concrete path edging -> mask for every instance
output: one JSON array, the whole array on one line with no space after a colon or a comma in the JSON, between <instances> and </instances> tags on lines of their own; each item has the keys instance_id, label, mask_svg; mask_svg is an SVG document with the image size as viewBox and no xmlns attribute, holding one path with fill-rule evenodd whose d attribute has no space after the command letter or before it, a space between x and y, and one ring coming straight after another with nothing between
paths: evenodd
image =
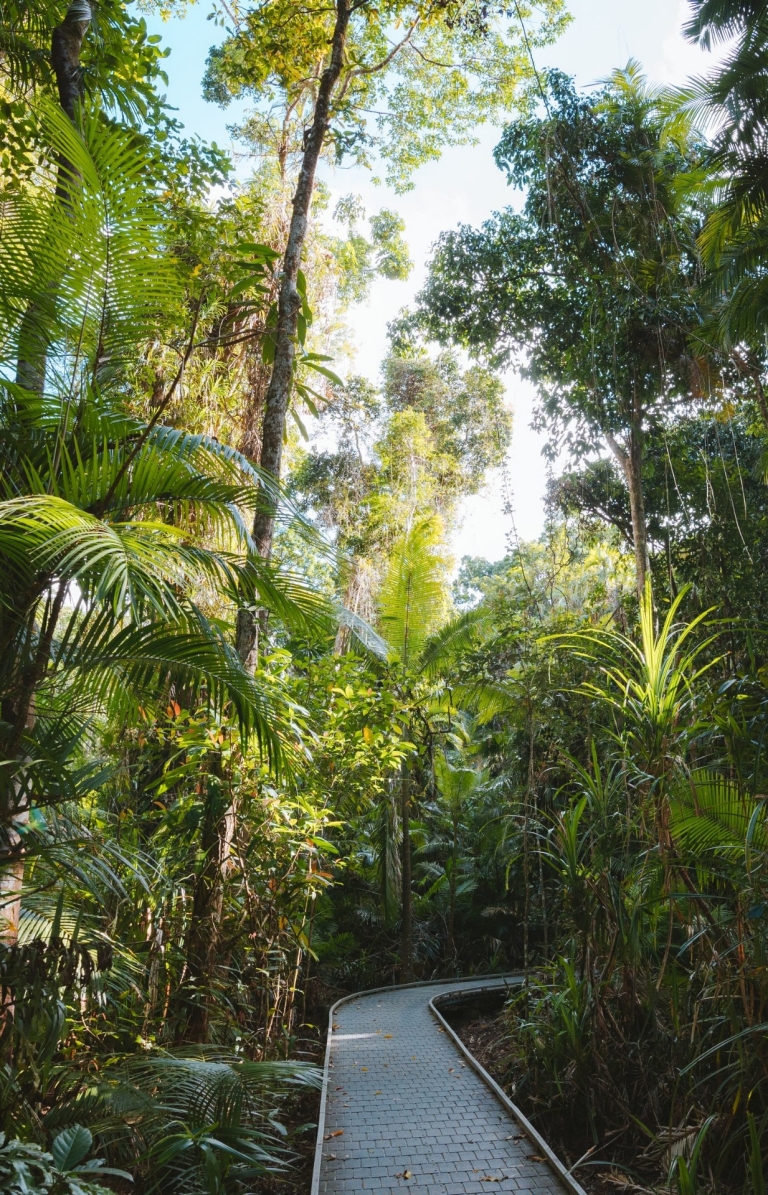
<instances>
[{"instance_id":1,"label":"concrete path edging","mask_svg":"<svg viewBox=\"0 0 768 1195\"><path fill-rule=\"evenodd\" d=\"M400 992L407 989L443 985L453 988L443 996L437 994L427 1002L427 1006L439 1025L503 1108L541 1153L560 1181L572 1195L586 1195L584 1190L533 1126L470 1052L439 1011L435 1004L448 997L456 997L486 992L497 986L517 986L523 982L522 975L497 975L477 975L465 979L427 980L401 985L390 985L349 994L336 1001L330 1009L318 1120L317 1139L310 1195L319 1195L328 1097L334 1018L338 1009L347 1003L376 994ZM487 981L481 986L476 986L481 979ZM496 980L497 984L490 985L487 980Z\"/></svg>"},{"instance_id":2,"label":"concrete path edging","mask_svg":"<svg viewBox=\"0 0 768 1195\"><path fill-rule=\"evenodd\" d=\"M457 980L437 980L415 981L407 984L383 986L351 993L341 998L330 1007L329 1014L320 1103L318 1118L317 1138L310 1195L319 1195L323 1140L324 1135L329 1075L330 1056L332 1044L332 1028L335 1012L344 1004L355 1000L362 996L374 995L413 988L434 986L441 983L449 984L457 982ZM494 975L480 975L473 977L473 981L478 979L501 978Z\"/></svg>"},{"instance_id":3,"label":"concrete path edging","mask_svg":"<svg viewBox=\"0 0 768 1195\"><path fill-rule=\"evenodd\" d=\"M572 1175L545 1140L521 1111L509 1098L500 1086L481 1065L442 1015L436 1006L436 1001L440 1002L441 996L430 998L429 1009L471 1066L508 1112L519 1124L525 1133L547 1159L567 1188L575 1195L586 1195L585 1191ZM474 991L470 989L461 989L460 993L452 992L451 995L469 995ZM479 993L489 990L488 988L473 989Z\"/></svg>"}]
</instances>

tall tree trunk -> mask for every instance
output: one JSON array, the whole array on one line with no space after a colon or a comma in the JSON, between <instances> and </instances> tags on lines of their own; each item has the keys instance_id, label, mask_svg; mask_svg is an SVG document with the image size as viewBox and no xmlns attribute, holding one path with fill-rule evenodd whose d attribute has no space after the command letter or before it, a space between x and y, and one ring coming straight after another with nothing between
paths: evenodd
<instances>
[{"instance_id":1,"label":"tall tree trunk","mask_svg":"<svg viewBox=\"0 0 768 1195\"><path fill-rule=\"evenodd\" d=\"M413 980L412 902L411 850L410 835L410 778L404 767L401 783L402 862L402 925L401 948L401 982L407 983Z\"/></svg>"},{"instance_id":2,"label":"tall tree trunk","mask_svg":"<svg viewBox=\"0 0 768 1195\"><path fill-rule=\"evenodd\" d=\"M51 60L55 75L61 107L71 121L75 122L77 107L82 97L82 74L80 60L83 41L91 19L91 9L86 0L73 0L61 24L52 31ZM52 306L55 300L55 286L50 286L48 295L38 296L29 303L20 327L16 374L16 383L37 394L43 394L49 342L48 323ZM75 175L72 164L61 158L59 164L56 194L60 201L67 202Z\"/></svg>"},{"instance_id":3,"label":"tall tree trunk","mask_svg":"<svg viewBox=\"0 0 768 1195\"><path fill-rule=\"evenodd\" d=\"M56 78L61 107L71 120L75 121L77 107L82 97L82 75L80 59L84 37L92 16L91 7L87 0L72 0L62 23L53 30L52 38L51 59Z\"/></svg>"},{"instance_id":4,"label":"tall tree trunk","mask_svg":"<svg viewBox=\"0 0 768 1195\"><path fill-rule=\"evenodd\" d=\"M523 964L526 1007L528 998L530 951L530 916L531 912L529 830L529 802L533 784L534 770L534 748L535 744L532 703L530 692L527 699L528 711L528 775L524 798L522 837L523 855L524 906L523 919Z\"/></svg>"},{"instance_id":5,"label":"tall tree trunk","mask_svg":"<svg viewBox=\"0 0 768 1195\"><path fill-rule=\"evenodd\" d=\"M447 941L447 949L448 961L453 963L455 954L455 917L456 895L456 874L458 855L458 815L454 812L452 820L453 826L451 865L449 880L449 907Z\"/></svg>"},{"instance_id":6,"label":"tall tree trunk","mask_svg":"<svg viewBox=\"0 0 768 1195\"><path fill-rule=\"evenodd\" d=\"M60 583L55 594L49 595L36 644L31 644L32 650L22 669L11 699L4 703L4 714L11 724L10 732L2 747L3 762L10 765L1 769L0 784L0 944L15 945L18 935L25 865L23 841L19 829L28 823L32 797L23 775L25 761L29 759L24 742L25 735L34 729L36 691L44 676L49 662L53 638L66 594L66 587ZM35 606L27 617L30 634L34 625ZM17 649L26 653L30 645L17 639Z\"/></svg>"},{"instance_id":7,"label":"tall tree trunk","mask_svg":"<svg viewBox=\"0 0 768 1195\"><path fill-rule=\"evenodd\" d=\"M266 396L260 460L261 467L278 480L280 476L285 425L294 369L297 323L302 301L297 288L297 278L306 236L318 162L330 124L332 95L342 70L351 8L349 0L337 0L336 15L329 62L321 76L312 124L306 135L282 270L282 280L279 294L273 370ZM274 509L257 512L254 524L254 537L261 556L270 557L274 524Z\"/></svg>"},{"instance_id":8,"label":"tall tree trunk","mask_svg":"<svg viewBox=\"0 0 768 1195\"><path fill-rule=\"evenodd\" d=\"M646 519L643 491L644 434L643 429L643 410L639 399L635 397L627 447L621 446L610 432L606 434L606 440L625 476L629 497L635 559L638 600L643 601L649 562Z\"/></svg>"},{"instance_id":9,"label":"tall tree trunk","mask_svg":"<svg viewBox=\"0 0 768 1195\"><path fill-rule=\"evenodd\" d=\"M275 349L272 373L266 395L262 428L260 458L261 469L280 480L285 427L293 377L298 319L302 301L297 288L297 281L308 225L317 167L331 120L331 103L334 89L342 72L351 7L349 0L337 0L329 63L321 75L312 123L305 135L303 156L292 207L292 214L282 266L282 277L278 299L278 316L275 331ZM242 662L251 669L255 666L258 649L259 617L253 611L243 608L238 611L235 635L236 650ZM272 501L267 501L254 517L253 536L259 554L267 560L271 554L274 530L275 509Z\"/></svg>"},{"instance_id":10,"label":"tall tree trunk","mask_svg":"<svg viewBox=\"0 0 768 1195\"><path fill-rule=\"evenodd\" d=\"M186 1041L203 1042L207 1041L210 1010L210 985L220 944L224 904L224 886L229 865L236 824L235 807L230 803L222 806L221 780L221 760L219 756L210 763L207 807L201 835L202 862L195 881L192 909L186 947L187 994L191 996L191 1006L181 1034Z\"/></svg>"}]
</instances>

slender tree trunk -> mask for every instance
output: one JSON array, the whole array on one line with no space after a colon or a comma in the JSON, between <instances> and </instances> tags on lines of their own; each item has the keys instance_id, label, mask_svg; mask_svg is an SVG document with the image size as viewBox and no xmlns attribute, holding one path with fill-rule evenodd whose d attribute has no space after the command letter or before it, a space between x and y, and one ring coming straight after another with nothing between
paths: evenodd
<instances>
[{"instance_id":1,"label":"slender tree trunk","mask_svg":"<svg viewBox=\"0 0 768 1195\"><path fill-rule=\"evenodd\" d=\"M72 0L62 23L53 30L52 38L51 59L56 77L61 107L74 123L77 106L82 97L82 76L80 60L83 40L92 16L91 4L87 0Z\"/></svg>"},{"instance_id":2,"label":"slender tree trunk","mask_svg":"<svg viewBox=\"0 0 768 1195\"><path fill-rule=\"evenodd\" d=\"M448 961L453 962L455 955L455 917L456 895L456 874L458 851L458 819L456 814L453 814L453 836L452 845L451 868L449 879L449 907L447 945Z\"/></svg>"},{"instance_id":3,"label":"slender tree trunk","mask_svg":"<svg viewBox=\"0 0 768 1195\"><path fill-rule=\"evenodd\" d=\"M4 808L0 829L0 944L7 947L16 946L18 942L25 864L23 842L21 831L29 822L30 811L29 796L22 791L22 781L15 775L9 790L13 793L13 808ZM0 1027L13 1020L15 1013L15 996L13 990L6 990L0 997ZM27 707L26 730L34 729L35 715L34 700Z\"/></svg>"},{"instance_id":4,"label":"slender tree trunk","mask_svg":"<svg viewBox=\"0 0 768 1195\"><path fill-rule=\"evenodd\" d=\"M321 76L312 124L305 137L304 151L293 203L293 210L283 264L278 306L273 370L266 396L260 462L262 468L276 478L280 477L284 433L294 368L298 316L301 306L301 298L297 289L297 278L306 236L318 162L330 124L332 95L342 70L351 8L349 0L337 0L335 25L332 38L330 61ZM255 515L254 537L261 556L270 557L274 524L274 510L267 509Z\"/></svg>"},{"instance_id":5,"label":"slender tree trunk","mask_svg":"<svg viewBox=\"0 0 768 1195\"><path fill-rule=\"evenodd\" d=\"M67 589L60 583L55 594L49 596L37 643L21 675L17 692L6 707L13 720L9 735L2 747L2 754L9 767L2 769L3 775L0 779L0 944L15 945L18 935L25 864L22 838L19 829L28 823L32 796L23 780L24 761L28 758L24 744L24 736L34 729L36 692L48 666L53 638Z\"/></svg>"},{"instance_id":6,"label":"slender tree trunk","mask_svg":"<svg viewBox=\"0 0 768 1195\"><path fill-rule=\"evenodd\" d=\"M410 778L404 768L401 783L402 860L402 926L401 949L401 982L407 983L413 980L412 903L411 849L410 836Z\"/></svg>"},{"instance_id":7,"label":"slender tree trunk","mask_svg":"<svg viewBox=\"0 0 768 1195\"><path fill-rule=\"evenodd\" d=\"M529 740L528 763L528 777L524 796L523 837L524 906L523 943L523 958L524 980L527 1001L527 995L529 980L530 948L530 919L531 909L530 886L529 816L529 803L533 783L534 767L534 730L531 698L529 694L528 699L528 724Z\"/></svg>"},{"instance_id":8,"label":"slender tree trunk","mask_svg":"<svg viewBox=\"0 0 768 1195\"><path fill-rule=\"evenodd\" d=\"M733 349L730 355L739 370L745 372L751 379L755 388L755 398L766 429L768 429L768 403L762 381L760 360L751 350L744 351Z\"/></svg>"},{"instance_id":9,"label":"slender tree trunk","mask_svg":"<svg viewBox=\"0 0 768 1195\"><path fill-rule=\"evenodd\" d=\"M543 864L543 852L539 849L538 856L539 886L540 892L540 901L542 921L542 933L544 956L548 957L548 917L545 880ZM534 814L538 823L539 818L538 801L534 792Z\"/></svg>"},{"instance_id":10,"label":"slender tree trunk","mask_svg":"<svg viewBox=\"0 0 768 1195\"><path fill-rule=\"evenodd\" d=\"M82 97L82 75L80 61L83 41L91 19L91 9L86 0L73 0L61 24L52 31L51 60L56 78L61 107L71 121L75 122L77 106ZM42 394L44 389L49 339L48 322L52 305L55 300L55 286L50 286L48 295L38 296L29 303L20 327L16 375L17 384L37 394ZM60 201L67 202L75 176L72 164L62 159L59 164L56 194Z\"/></svg>"},{"instance_id":11,"label":"slender tree trunk","mask_svg":"<svg viewBox=\"0 0 768 1195\"><path fill-rule=\"evenodd\" d=\"M3 841L0 847L7 860L0 871L0 943L6 946L13 946L17 944L18 938L21 908L21 898L24 873L24 860L22 852L22 838L15 826L25 826L29 820L29 809L22 809L18 813L12 826L3 827Z\"/></svg>"},{"instance_id":12,"label":"slender tree trunk","mask_svg":"<svg viewBox=\"0 0 768 1195\"><path fill-rule=\"evenodd\" d=\"M336 18L331 43L330 61L321 76L312 124L306 133L302 161L292 207L292 214L282 266L282 277L278 299L278 316L275 331L275 349L272 373L266 395L261 439L260 464L263 470L280 480L283 444L294 369L298 317L302 301L297 288L297 281L308 225L317 167L331 120L331 103L334 90L342 71L351 9L350 0L336 0ZM258 651L259 617L254 612L243 608L238 612L235 637L238 655L247 668L254 668ZM275 511L273 502L267 501L254 517L253 536L258 552L267 560L271 554L274 530Z\"/></svg>"},{"instance_id":13,"label":"slender tree trunk","mask_svg":"<svg viewBox=\"0 0 768 1195\"><path fill-rule=\"evenodd\" d=\"M208 806L203 824L201 844L203 860L196 878L186 952L188 983L192 990L191 1008L182 1034L187 1041L203 1042L207 1040L210 1009L210 986L220 942L224 904L224 887L236 825L236 816L233 804L222 805L219 783L222 779L220 758L216 758L210 764Z\"/></svg>"},{"instance_id":14,"label":"slender tree trunk","mask_svg":"<svg viewBox=\"0 0 768 1195\"><path fill-rule=\"evenodd\" d=\"M628 444L626 448L620 445L611 433L606 433L606 440L624 474L629 496L636 570L636 581L639 600L643 600L649 563L647 529L643 491L644 436L642 423L643 413L640 401L636 397L633 409Z\"/></svg>"},{"instance_id":15,"label":"slender tree trunk","mask_svg":"<svg viewBox=\"0 0 768 1195\"><path fill-rule=\"evenodd\" d=\"M259 643L259 623L257 615L250 608L242 607L237 610L235 629L235 646L240 660L249 671L253 672L257 664Z\"/></svg>"}]
</instances>

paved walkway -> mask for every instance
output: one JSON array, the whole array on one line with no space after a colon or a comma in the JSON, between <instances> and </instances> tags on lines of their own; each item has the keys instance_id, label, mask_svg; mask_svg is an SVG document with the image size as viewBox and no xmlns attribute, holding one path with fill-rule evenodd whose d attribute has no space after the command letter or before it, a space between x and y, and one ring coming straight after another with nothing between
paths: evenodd
<instances>
[{"instance_id":1,"label":"paved walkway","mask_svg":"<svg viewBox=\"0 0 768 1195\"><path fill-rule=\"evenodd\" d=\"M385 1194L407 1190L422 1195L481 1195L492 1192L564 1195L565 1187L482 1080L467 1063L427 1007L432 996L470 987L498 986L499 980L466 982L443 984L361 996L337 1009L333 1027L319 1195L355 1195L370 1190Z\"/></svg>"}]
</instances>

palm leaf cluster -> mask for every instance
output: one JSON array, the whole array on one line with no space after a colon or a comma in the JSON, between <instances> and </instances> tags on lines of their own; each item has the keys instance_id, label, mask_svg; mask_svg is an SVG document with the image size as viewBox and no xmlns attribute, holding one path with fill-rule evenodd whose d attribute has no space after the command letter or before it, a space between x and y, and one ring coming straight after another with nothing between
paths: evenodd
<instances>
[{"instance_id":1,"label":"palm leaf cluster","mask_svg":"<svg viewBox=\"0 0 768 1195\"><path fill-rule=\"evenodd\" d=\"M252 1062L214 1048L137 1056L107 1068L74 1100L60 1105L49 1120L53 1133L73 1124L88 1124L115 1157L129 1162L140 1155L148 1191L206 1192L241 1183L247 1185L265 1174L287 1171L293 1156L285 1141L286 1131L280 1120L281 1106L292 1089L318 1086L320 1078L316 1068L300 1062Z\"/></svg>"},{"instance_id":2,"label":"palm leaf cluster","mask_svg":"<svg viewBox=\"0 0 768 1195\"><path fill-rule=\"evenodd\" d=\"M717 201L702 233L701 244L706 262L713 270L710 288L718 297L720 331L730 346L759 337L765 332L764 314L766 303L765 261L768 256L768 191L766 187L766 134L768 130L768 91L766 87L766 65L768 61L768 13L762 0L695 0L685 33L703 47L725 52L720 64L706 77L693 81L688 90L687 101L691 109L715 128L709 153L710 187Z\"/></svg>"},{"instance_id":3,"label":"palm leaf cluster","mask_svg":"<svg viewBox=\"0 0 768 1195\"><path fill-rule=\"evenodd\" d=\"M93 826L82 810L119 787L118 770L93 752L104 727L151 726L183 705L225 725L250 771L289 770L302 734L300 713L276 678L245 668L232 643L233 612L241 605L271 612L286 633L320 640L332 630L330 608L297 576L259 558L249 531L258 510L282 504L280 489L237 451L213 438L165 425L162 416L195 348L196 322L161 202L156 158L136 131L112 124L97 107L83 106L77 128L42 97L33 108L35 170L0 194L0 736L3 754L0 818L4 1067L0 1079L4 1116L39 1138L65 1125L91 1123L103 1144L135 1161L140 1139L162 1189L212 1189L210 1183L243 1182L286 1161L275 1109L288 1082L313 1082L311 1068L258 1065L233 1056L159 1059L153 1071L132 1062L121 1036L123 1065L95 1092L57 1054L72 1006L111 1009L118 1037L130 1022L126 993L151 1008L153 976L132 939L120 938L132 901L148 899L153 881L165 899L159 855L128 838L122 850L104 830L111 817L99 811ZM151 419L142 421L132 410L132 377L148 343L160 337L177 353L178 368ZM212 885L204 841L201 863L194 849L181 853L172 883L172 902ZM218 844L231 810L216 799L210 780L208 834ZM42 1127L37 1110L43 1090L56 1091L58 1123ZM190 919L184 918L167 970L177 984L185 966L177 960Z\"/></svg>"},{"instance_id":4,"label":"palm leaf cluster","mask_svg":"<svg viewBox=\"0 0 768 1195\"><path fill-rule=\"evenodd\" d=\"M132 133L87 113L80 132L52 108L40 105L41 178L32 185L12 189L2 204L0 335L3 355L0 532L0 632L8 750L18 756L33 691L45 680L88 689L94 701L107 704L148 701L162 684L203 685L215 706L231 700L245 732L255 731L266 754L279 759L284 718L242 666L228 640L225 612L234 603L264 605L306 633L323 620L324 608L300 581L267 568L256 555L248 529L260 504L277 497L246 458L216 441L134 418L124 404L125 366L148 336L179 325L182 283L165 239L158 195L146 182L153 165ZM25 381L42 370L40 391L9 380L14 368Z\"/></svg>"}]
</instances>

